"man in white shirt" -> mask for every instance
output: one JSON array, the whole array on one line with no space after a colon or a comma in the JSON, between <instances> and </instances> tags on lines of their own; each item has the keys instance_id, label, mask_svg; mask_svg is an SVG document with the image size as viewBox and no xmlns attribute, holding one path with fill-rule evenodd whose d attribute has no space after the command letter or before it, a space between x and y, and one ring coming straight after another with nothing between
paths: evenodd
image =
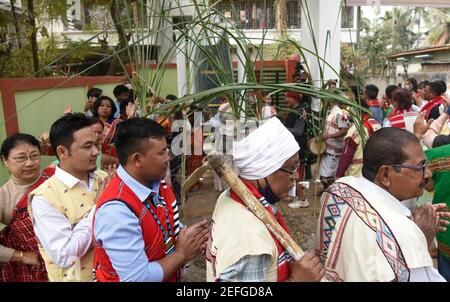
<instances>
[{"instance_id":1,"label":"man in white shirt","mask_svg":"<svg viewBox=\"0 0 450 302\"><path fill-rule=\"evenodd\" d=\"M414 214L401 202L421 195L424 187L431 174L426 165L426 157L419 142L414 135L404 130L395 128L383 128L372 134L366 144L363 156L362 177L343 177L328 188L322 196L322 204L317 233L317 249L325 268L325 280L333 281L445 281L435 268L427 248L432 242L436 231L443 230L448 223L439 218L449 217L442 204L433 205L429 204L415 210Z\"/></svg>"},{"instance_id":2,"label":"man in white shirt","mask_svg":"<svg viewBox=\"0 0 450 302\"><path fill-rule=\"evenodd\" d=\"M95 122L81 113L65 115L53 124L50 131L50 142L60 163L56 168L55 175L30 194L29 208L38 242L41 254L44 259L50 281L92 281L91 275L93 259L92 244L92 221L93 213L92 209L96 202L97 197L108 181L102 182L106 175L104 171L96 171L96 161L99 151L96 146L97 135L91 127Z\"/></svg>"}]
</instances>

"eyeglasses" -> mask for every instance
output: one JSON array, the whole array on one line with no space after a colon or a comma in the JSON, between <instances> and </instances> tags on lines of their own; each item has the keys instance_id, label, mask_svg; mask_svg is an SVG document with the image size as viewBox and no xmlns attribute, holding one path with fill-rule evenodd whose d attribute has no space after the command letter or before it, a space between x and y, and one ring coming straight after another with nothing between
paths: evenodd
<instances>
[{"instance_id":1,"label":"eyeglasses","mask_svg":"<svg viewBox=\"0 0 450 302\"><path fill-rule=\"evenodd\" d=\"M295 176L299 167L300 164L298 164L294 169L290 171L290 170L284 168L280 168L279 171L281 171L291 175L291 176Z\"/></svg>"},{"instance_id":2,"label":"eyeglasses","mask_svg":"<svg viewBox=\"0 0 450 302\"><path fill-rule=\"evenodd\" d=\"M403 168L413 169L418 171L422 171L422 176L426 175L425 174L425 171L427 167L427 163L426 160L423 164L413 165L403 164L405 165L391 165L389 166Z\"/></svg>"},{"instance_id":3,"label":"eyeglasses","mask_svg":"<svg viewBox=\"0 0 450 302\"><path fill-rule=\"evenodd\" d=\"M22 155L15 157L9 156L9 158L11 158L15 160L15 161L19 163L23 163L27 161L29 158L32 161L36 161L40 159L41 158L41 154L31 154L33 155L25 156L27 155Z\"/></svg>"}]
</instances>

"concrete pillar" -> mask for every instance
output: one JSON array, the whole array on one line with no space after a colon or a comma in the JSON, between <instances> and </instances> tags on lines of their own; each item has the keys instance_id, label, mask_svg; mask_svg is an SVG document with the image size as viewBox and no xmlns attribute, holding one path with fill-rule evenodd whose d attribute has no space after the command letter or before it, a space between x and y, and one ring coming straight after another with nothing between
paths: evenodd
<instances>
[{"instance_id":1,"label":"concrete pillar","mask_svg":"<svg viewBox=\"0 0 450 302\"><path fill-rule=\"evenodd\" d=\"M182 41L179 46L180 46L180 50L177 51L176 59L177 67L177 76L178 92L178 96L181 97L187 94L187 80L186 59L187 43L184 41Z\"/></svg>"},{"instance_id":2,"label":"concrete pillar","mask_svg":"<svg viewBox=\"0 0 450 302\"><path fill-rule=\"evenodd\" d=\"M238 83L246 83L247 81L247 74L245 68L246 59L245 56L244 51L247 51L246 49L244 50L238 45L237 50L237 56L238 58L237 63ZM240 113L240 122L244 124L246 117L246 102L242 100L242 110ZM243 100L245 96L245 92L240 92L240 99Z\"/></svg>"},{"instance_id":3,"label":"concrete pillar","mask_svg":"<svg viewBox=\"0 0 450 302\"><path fill-rule=\"evenodd\" d=\"M316 87L321 87L323 83L330 79L339 79L340 63L341 33L341 9L340 11L341 0L302 0L301 45L321 57L337 71L335 72L312 54L305 53L305 58L302 59L308 63L313 81ZM324 77L321 77L320 68Z\"/></svg>"}]
</instances>

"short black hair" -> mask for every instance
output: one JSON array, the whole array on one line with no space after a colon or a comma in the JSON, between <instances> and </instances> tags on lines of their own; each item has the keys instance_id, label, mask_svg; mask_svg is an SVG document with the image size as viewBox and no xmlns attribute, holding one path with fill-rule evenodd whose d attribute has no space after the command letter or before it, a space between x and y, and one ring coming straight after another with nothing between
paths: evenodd
<instances>
[{"instance_id":1,"label":"short black hair","mask_svg":"<svg viewBox=\"0 0 450 302\"><path fill-rule=\"evenodd\" d=\"M359 98L360 105L365 108L369 108L366 102L362 97L363 93L361 89L361 86L353 85L349 87L354 96L357 103Z\"/></svg>"},{"instance_id":2,"label":"short black hair","mask_svg":"<svg viewBox=\"0 0 450 302\"><path fill-rule=\"evenodd\" d=\"M403 164L407 159L404 150L407 145L411 143L415 143L420 144L419 140L417 139L415 135L406 130L393 127L389 127L385 128L382 128L371 135L366 144L363 151L363 160L362 175L369 180L373 181L379 169L383 165L392 165Z\"/></svg>"},{"instance_id":3,"label":"short black hair","mask_svg":"<svg viewBox=\"0 0 450 302\"><path fill-rule=\"evenodd\" d=\"M446 85L445 81L441 80L438 80L434 82L437 82L441 87L440 95L444 94L447 90L447 83Z\"/></svg>"},{"instance_id":4,"label":"short black hair","mask_svg":"<svg viewBox=\"0 0 450 302\"><path fill-rule=\"evenodd\" d=\"M407 110L411 108L413 103L413 101L411 93L407 90L403 88L396 88L392 94L392 97L393 101L397 103L399 108L403 110Z\"/></svg>"},{"instance_id":5,"label":"short black hair","mask_svg":"<svg viewBox=\"0 0 450 302\"><path fill-rule=\"evenodd\" d=\"M137 152L144 153L147 146L148 139L153 138L158 139L165 138L166 134L165 128L155 121L147 118L136 117L124 121L118 124L115 136L115 145L120 163L123 167L127 163L128 157L132 154Z\"/></svg>"},{"instance_id":6,"label":"short black hair","mask_svg":"<svg viewBox=\"0 0 450 302\"><path fill-rule=\"evenodd\" d=\"M372 84L370 84L365 86L365 92L364 92L367 96L368 97L372 100L376 99L377 97L379 92L379 88L376 86Z\"/></svg>"},{"instance_id":7,"label":"short black hair","mask_svg":"<svg viewBox=\"0 0 450 302\"><path fill-rule=\"evenodd\" d=\"M98 123L102 125L103 128L104 126L104 124L98 117L92 116L90 118L92 122L92 125L94 125Z\"/></svg>"},{"instance_id":8,"label":"short black hair","mask_svg":"<svg viewBox=\"0 0 450 302\"><path fill-rule=\"evenodd\" d=\"M440 96L442 93L442 85L436 81L426 84L428 85L425 86L429 86L431 91L436 95L434 96Z\"/></svg>"},{"instance_id":9,"label":"short black hair","mask_svg":"<svg viewBox=\"0 0 450 302\"><path fill-rule=\"evenodd\" d=\"M392 97L392 94L394 90L398 89L399 87L395 85L388 85L385 90L386 97L389 99L393 98Z\"/></svg>"},{"instance_id":10,"label":"short black hair","mask_svg":"<svg viewBox=\"0 0 450 302\"><path fill-rule=\"evenodd\" d=\"M425 86L429 84L429 81L427 80L423 81L422 81L418 84L418 88L421 89L425 87Z\"/></svg>"},{"instance_id":11,"label":"short black hair","mask_svg":"<svg viewBox=\"0 0 450 302\"><path fill-rule=\"evenodd\" d=\"M110 102L112 111L111 114L110 118L114 116L117 110L117 108L114 102L110 97L106 96L101 96L94 102L93 107L93 116L99 118L98 109L103 101L106 100Z\"/></svg>"},{"instance_id":12,"label":"short black hair","mask_svg":"<svg viewBox=\"0 0 450 302\"><path fill-rule=\"evenodd\" d=\"M2 144L0 153L3 161L7 159L9 155L11 150L15 148L18 145L22 143L29 144L29 145L37 147L40 153L40 144L38 140L33 136L28 134L20 133L15 133L5 139Z\"/></svg>"},{"instance_id":13,"label":"short black hair","mask_svg":"<svg viewBox=\"0 0 450 302\"><path fill-rule=\"evenodd\" d=\"M101 89L94 87L92 88L90 88L87 93L87 98L91 97L92 96L99 98L103 91Z\"/></svg>"},{"instance_id":14,"label":"short black hair","mask_svg":"<svg viewBox=\"0 0 450 302\"><path fill-rule=\"evenodd\" d=\"M128 93L129 93L129 88L124 85L119 85L115 86L115 87L113 91L114 96L117 97L121 94L125 92Z\"/></svg>"},{"instance_id":15,"label":"short black hair","mask_svg":"<svg viewBox=\"0 0 450 302\"><path fill-rule=\"evenodd\" d=\"M418 88L418 84L416 79L411 77L412 78L409 78L406 80L410 82L412 86L412 90L415 92L417 92Z\"/></svg>"},{"instance_id":16,"label":"short black hair","mask_svg":"<svg viewBox=\"0 0 450 302\"><path fill-rule=\"evenodd\" d=\"M174 95L170 94L166 96L166 100L168 100L172 101L177 100L177 97Z\"/></svg>"},{"instance_id":17,"label":"short black hair","mask_svg":"<svg viewBox=\"0 0 450 302\"><path fill-rule=\"evenodd\" d=\"M74 140L73 134L77 131L95 124L94 120L87 116L83 113L69 113L60 118L53 123L50 130L50 140L51 146L56 154L57 147L61 145L69 149L72 144Z\"/></svg>"}]
</instances>

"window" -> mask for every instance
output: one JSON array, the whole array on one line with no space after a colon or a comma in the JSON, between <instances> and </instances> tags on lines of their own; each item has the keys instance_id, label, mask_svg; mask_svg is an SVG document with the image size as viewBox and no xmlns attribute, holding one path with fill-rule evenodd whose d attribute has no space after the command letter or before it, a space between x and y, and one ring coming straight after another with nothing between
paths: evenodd
<instances>
[{"instance_id":1,"label":"window","mask_svg":"<svg viewBox=\"0 0 450 302\"><path fill-rule=\"evenodd\" d=\"M347 7L343 6L342 8L341 23L341 28L353 28L354 26L354 7Z\"/></svg>"},{"instance_id":2,"label":"window","mask_svg":"<svg viewBox=\"0 0 450 302\"><path fill-rule=\"evenodd\" d=\"M288 0L286 1L288 17L287 23L289 29L297 29L301 28L301 4L299 0Z\"/></svg>"},{"instance_id":3,"label":"window","mask_svg":"<svg viewBox=\"0 0 450 302\"><path fill-rule=\"evenodd\" d=\"M223 13L225 17L236 22L240 22L240 26L245 29L254 29L275 28L275 23L274 0L237 0L233 1L221 1L216 7L217 10Z\"/></svg>"}]
</instances>

